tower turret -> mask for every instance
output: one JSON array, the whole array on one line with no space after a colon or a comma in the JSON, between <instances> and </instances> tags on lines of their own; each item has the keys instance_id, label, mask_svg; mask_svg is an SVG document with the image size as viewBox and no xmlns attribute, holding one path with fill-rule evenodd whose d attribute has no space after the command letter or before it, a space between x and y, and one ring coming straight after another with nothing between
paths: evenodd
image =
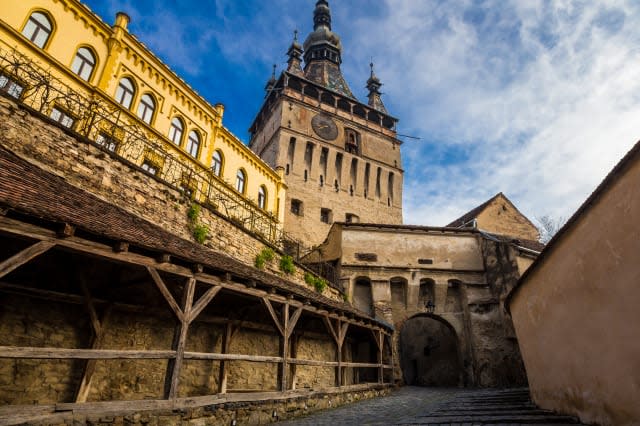
<instances>
[{"instance_id":1,"label":"tower turret","mask_svg":"<svg viewBox=\"0 0 640 426\"><path fill-rule=\"evenodd\" d=\"M381 94L380 89L382 86L382 84L377 76L375 75L373 62L370 63L371 72L370 77L367 82L367 86L366 86L369 91L368 98L368 105L380 112L387 113L386 109L381 98Z\"/></svg>"},{"instance_id":2,"label":"tower turret","mask_svg":"<svg viewBox=\"0 0 640 426\"><path fill-rule=\"evenodd\" d=\"M303 76L302 65L302 55L304 51L302 45L298 41L298 32L296 29L294 32L294 39L287 53L287 54L289 56L287 72L300 76Z\"/></svg>"}]
</instances>

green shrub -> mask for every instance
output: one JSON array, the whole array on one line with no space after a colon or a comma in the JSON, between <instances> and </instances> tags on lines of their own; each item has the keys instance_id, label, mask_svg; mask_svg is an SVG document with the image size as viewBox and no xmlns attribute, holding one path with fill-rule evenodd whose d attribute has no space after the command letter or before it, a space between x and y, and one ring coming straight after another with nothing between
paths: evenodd
<instances>
[{"instance_id":1,"label":"green shrub","mask_svg":"<svg viewBox=\"0 0 640 426\"><path fill-rule=\"evenodd\" d=\"M343 301L348 303L350 302L348 294L345 293L341 296L343 296Z\"/></svg>"},{"instance_id":2,"label":"green shrub","mask_svg":"<svg viewBox=\"0 0 640 426\"><path fill-rule=\"evenodd\" d=\"M260 254L264 259L265 261L269 262L273 261L275 257L275 253L272 249L267 247L262 250Z\"/></svg>"},{"instance_id":3,"label":"green shrub","mask_svg":"<svg viewBox=\"0 0 640 426\"><path fill-rule=\"evenodd\" d=\"M314 275L308 272L305 272L304 279L307 284L311 286L313 286L315 282L316 278Z\"/></svg>"},{"instance_id":4,"label":"green shrub","mask_svg":"<svg viewBox=\"0 0 640 426\"><path fill-rule=\"evenodd\" d=\"M327 281L321 278L316 278L314 285L315 288L318 293L323 293L327 286Z\"/></svg>"},{"instance_id":5,"label":"green shrub","mask_svg":"<svg viewBox=\"0 0 640 426\"><path fill-rule=\"evenodd\" d=\"M275 257L275 252L270 248L265 248L256 256L255 261L255 267L259 269L264 269L266 262L271 262Z\"/></svg>"},{"instance_id":6,"label":"green shrub","mask_svg":"<svg viewBox=\"0 0 640 426\"><path fill-rule=\"evenodd\" d=\"M281 258L280 265L280 270L286 274L290 275L295 273L295 267L292 256L286 255Z\"/></svg>"},{"instance_id":7,"label":"green shrub","mask_svg":"<svg viewBox=\"0 0 640 426\"><path fill-rule=\"evenodd\" d=\"M322 293L326 288L328 284L326 280L318 277L308 272L306 272L304 277L305 281L308 285L313 286L318 293Z\"/></svg>"},{"instance_id":8,"label":"green shrub","mask_svg":"<svg viewBox=\"0 0 640 426\"><path fill-rule=\"evenodd\" d=\"M189 209L187 213L187 215L191 223L195 223L198 219L200 212L200 206L197 204L192 204Z\"/></svg>"},{"instance_id":9,"label":"green shrub","mask_svg":"<svg viewBox=\"0 0 640 426\"><path fill-rule=\"evenodd\" d=\"M203 244L206 240L209 234L209 229L206 225L200 224L195 224L193 227L192 231L194 239L200 244Z\"/></svg>"}]
</instances>

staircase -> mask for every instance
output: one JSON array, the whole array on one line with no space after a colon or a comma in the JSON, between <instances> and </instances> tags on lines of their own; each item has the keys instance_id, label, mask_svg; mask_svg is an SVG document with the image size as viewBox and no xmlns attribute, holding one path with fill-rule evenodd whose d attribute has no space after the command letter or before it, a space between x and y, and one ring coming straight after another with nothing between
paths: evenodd
<instances>
[{"instance_id":1,"label":"staircase","mask_svg":"<svg viewBox=\"0 0 640 426\"><path fill-rule=\"evenodd\" d=\"M569 416L556 414L550 411L540 409L531 401L528 389L494 390L480 390L464 392L405 423L399 423L405 425L449 425L454 424L462 426L489 425L520 425L527 424L548 425L581 424L577 418Z\"/></svg>"}]
</instances>

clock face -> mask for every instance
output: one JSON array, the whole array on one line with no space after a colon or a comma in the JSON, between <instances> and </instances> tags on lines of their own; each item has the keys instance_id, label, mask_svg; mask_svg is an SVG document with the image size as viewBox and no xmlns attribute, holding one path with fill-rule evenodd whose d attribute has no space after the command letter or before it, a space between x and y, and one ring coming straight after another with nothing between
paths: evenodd
<instances>
[{"instance_id":1,"label":"clock face","mask_svg":"<svg viewBox=\"0 0 640 426\"><path fill-rule=\"evenodd\" d=\"M328 115L319 114L314 116L312 120L312 125L313 129L318 136L326 140L332 141L336 139L338 135L338 129L336 124Z\"/></svg>"}]
</instances>

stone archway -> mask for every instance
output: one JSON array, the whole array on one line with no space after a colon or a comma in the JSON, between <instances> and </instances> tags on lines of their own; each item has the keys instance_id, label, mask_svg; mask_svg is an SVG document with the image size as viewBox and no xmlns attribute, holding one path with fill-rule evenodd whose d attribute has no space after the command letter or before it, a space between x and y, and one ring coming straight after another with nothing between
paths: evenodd
<instances>
[{"instance_id":1,"label":"stone archway","mask_svg":"<svg viewBox=\"0 0 640 426\"><path fill-rule=\"evenodd\" d=\"M443 319L435 315L427 314L422 314L409 319L403 324L400 335L400 359L403 376L406 384L416 386L430 386L439 387L458 386L461 382L463 371L460 355L458 337L453 327Z\"/></svg>"}]
</instances>

